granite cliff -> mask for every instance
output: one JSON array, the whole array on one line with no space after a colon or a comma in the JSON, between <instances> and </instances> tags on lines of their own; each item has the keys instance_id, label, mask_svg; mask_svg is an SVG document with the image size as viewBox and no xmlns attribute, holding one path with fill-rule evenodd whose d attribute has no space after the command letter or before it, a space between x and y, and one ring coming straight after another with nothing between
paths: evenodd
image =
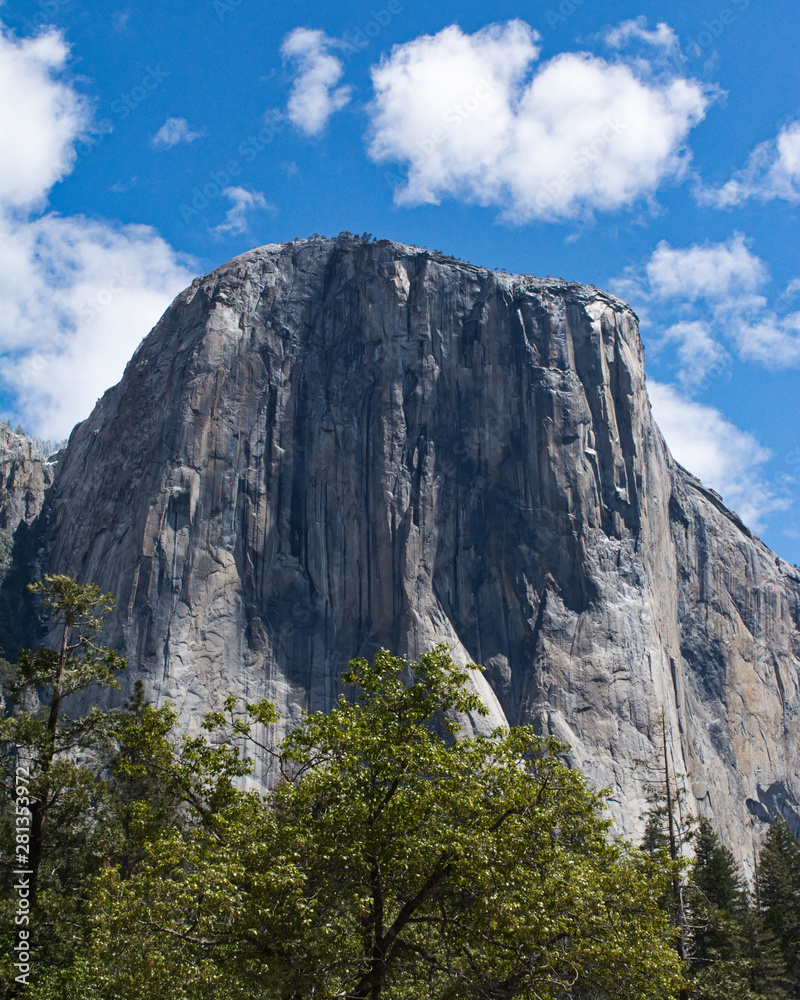
<instances>
[{"instance_id":1,"label":"granite cliff","mask_svg":"<svg viewBox=\"0 0 800 1000\"><path fill-rule=\"evenodd\" d=\"M19 644L30 645L39 639L33 607L25 590L25 585L36 572L46 518L41 514L45 496L53 482L56 465L54 452L59 448L50 442L25 435L21 428L14 432L7 423L0 422L0 649L14 661Z\"/></svg>"},{"instance_id":2,"label":"granite cliff","mask_svg":"<svg viewBox=\"0 0 800 1000\"><path fill-rule=\"evenodd\" d=\"M571 744L571 760L600 785L613 786L611 807L622 828L634 833L645 799L636 759L657 760L663 714L674 765L690 793L690 806L710 815L738 856L746 858L761 824L780 811L800 831L800 573L765 547L718 498L673 460L651 415L636 317L624 303L592 286L494 273L426 250L344 236L257 248L199 279L177 298L131 359L124 376L72 434L42 508L43 567L98 582L119 595L111 635L156 698L174 700L185 718L195 717L231 692L275 700L288 726L305 710L331 707L346 660L382 645L411 656L437 642L448 641L459 659L485 665L475 681L492 709L488 724L529 722Z\"/></svg>"}]
</instances>

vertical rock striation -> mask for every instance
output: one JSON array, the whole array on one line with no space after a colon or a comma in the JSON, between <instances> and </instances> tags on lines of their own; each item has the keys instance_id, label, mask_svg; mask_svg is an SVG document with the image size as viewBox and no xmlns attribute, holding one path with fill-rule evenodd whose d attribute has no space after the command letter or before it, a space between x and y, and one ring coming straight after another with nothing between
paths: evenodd
<instances>
[{"instance_id":1,"label":"vertical rock striation","mask_svg":"<svg viewBox=\"0 0 800 1000\"><path fill-rule=\"evenodd\" d=\"M155 696L175 700L186 718L219 703L227 692L275 699L288 726L306 709L330 708L347 659L382 645L411 656L441 640L487 669L476 681L493 710L489 723L531 723L571 744L571 760L599 784L613 786L612 808L623 829L634 831L645 800L635 758L657 760L662 713L667 722L675 767L730 844L751 852L753 828L779 810L800 827L800 573L767 550L718 499L673 461L651 416L636 317L624 303L594 288L567 282L493 273L440 255L384 241L371 243L347 236L263 247L233 260L182 292L136 352L122 380L71 435L48 504L48 565L117 592L116 638Z\"/></svg>"},{"instance_id":2,"label":"vertical rock striation","mask_svg":"<svg viewBox=\"0 0 800 1000\"><path fill-rule=\"evenodd\" d=\"M13 660L20 645L29 645L38 637L34 622L33 609L24 588L39 554L44 526L40 517L46 494L53 481L55 469L55 447L49 442L14 431L5 423L0 423L0 651Z\"/></svg>"}]
</instances>

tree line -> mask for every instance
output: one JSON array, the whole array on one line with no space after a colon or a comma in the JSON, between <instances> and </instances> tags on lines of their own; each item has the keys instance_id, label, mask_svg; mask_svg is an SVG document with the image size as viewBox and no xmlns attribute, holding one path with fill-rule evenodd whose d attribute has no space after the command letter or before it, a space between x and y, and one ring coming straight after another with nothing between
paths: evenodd
<instances>
[{"instance_id":1,"label":"tree line","mask_svg":"<svg viewBox=\"0 0 800 1000\"><path fill-rule=\"evenodd\" d=\"M561 762L567 747L522 725L483 736L465 736L454 719L486 710L443 645L410 662L381 650L371 663L355 658L343 678L348 690L330 713L308 713L282 741L270 738L278 716L269 702L240 705L232 696L190 733L178 725L174 707L150 705L139 682L125 707L74 712L75 696L115 685L125 661L100 641L104 616L113 608L113 596L64 576L50 576L30 589L39 598L49 642L43 649L21 651L16 665L4 664L0 748L4 793L0 801L0 998L23 996L43 1000L144 1000L158 994L179 1000L474 1000L694 997L700 1000L800 997L800 847L783 819L773 822L760 849L756 886L747 888L738 865L706 819L689 832L695 859L690 863L670 849L670 809L656 796L641 846L613 836L601 794ZM256 762L270 763L254 782Z\"/></svg>"}]
</instances>

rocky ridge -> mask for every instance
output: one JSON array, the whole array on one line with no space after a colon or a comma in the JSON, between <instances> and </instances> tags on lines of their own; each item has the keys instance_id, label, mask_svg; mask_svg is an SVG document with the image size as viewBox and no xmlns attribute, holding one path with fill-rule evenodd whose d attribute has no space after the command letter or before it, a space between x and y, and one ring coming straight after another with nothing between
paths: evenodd
<instances>
[{"instance_id":1,"label":"rocky ridge","mask_svg":"<svg viewBox=\"0 0 800 1000\"><path fill-rule=\"evenodd\" d=\"M712 816L727 843L746 861L762 823L780 811L800 830L800 574L755 538L720 499L674 462L651 416L636 317L623 301L577 283L494 273L423 249L343 236L254 249L191 283L137 350L121 380L73 432L38 521L46 539L45 567L98 582L119 595L111 634L156 698L175 700L184 718L195 718L230 692L274 699L289 727L303 710L331 707L346 660L382 645L410 655L447 640L458 658L486 666L474 679L492 710L488 724L526 722L571 744L570 759L600 785L613 787L610 807L622 829L635 834L644 804L644 775L633 762L658 759L662 718L666 720L673 764L689 793L690 807Z\"/></svg>"}]
</instances>

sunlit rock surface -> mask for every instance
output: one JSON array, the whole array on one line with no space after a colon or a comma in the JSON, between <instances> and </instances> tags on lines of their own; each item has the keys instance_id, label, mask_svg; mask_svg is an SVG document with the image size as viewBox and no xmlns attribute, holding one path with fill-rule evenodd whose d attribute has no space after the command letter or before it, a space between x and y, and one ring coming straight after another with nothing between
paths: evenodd
<instances>
[{"instance_id":1,"label":"sunlit rock surface","mask_svg":"<svg viewBox=\"0 0 800 1000\"><path fill-rule=\"evenodd\" d=\"M474 726L526 722L571 744L570 759L599 785L613 787L611 808L624 831L638 832L646 776L635 760L658 761L663 715L672 763L689 794L688 808L707 813L738 857L750 855L761 824L780 810L800 829L800 574L755 538L722 502L673 461L650 414L636 317L624 303L595 288L557 280L497 274L422 249L345 237L257 248L196 281L178 297L132 358L123 379L73 433L48 496L46 567L98 582L119 595L113 635L155 698L176 701L183 716L196 718L230 693L275 700L288 726L305 710L331 707L347 659L383 647L412 656L440 641L450 642L458 659L485 665L481 685L492 715Z\"/></svg>"}]
</instances>

